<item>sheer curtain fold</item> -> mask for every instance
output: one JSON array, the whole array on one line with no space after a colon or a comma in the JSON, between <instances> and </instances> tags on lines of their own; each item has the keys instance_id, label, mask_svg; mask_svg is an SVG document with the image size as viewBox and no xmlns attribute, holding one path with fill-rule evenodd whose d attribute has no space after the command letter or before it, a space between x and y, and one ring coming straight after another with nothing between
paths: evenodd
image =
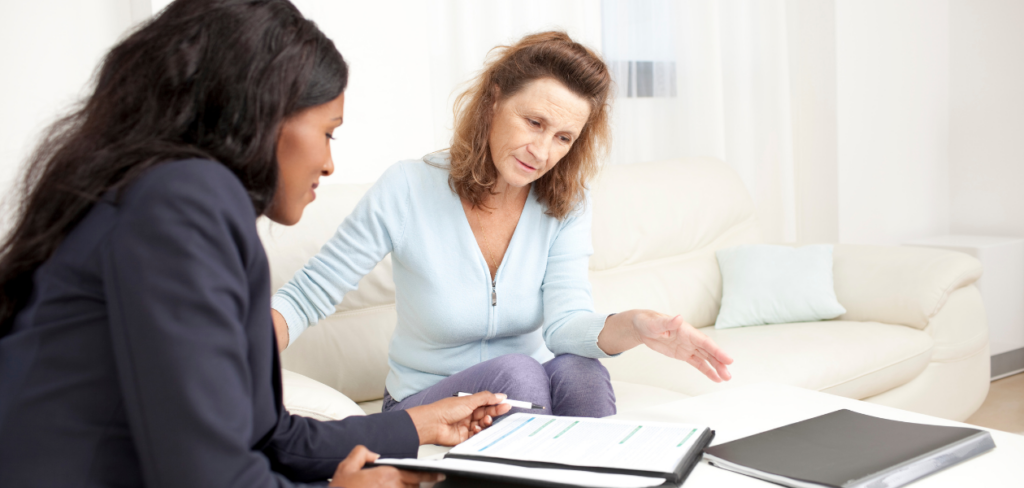
<instances>
[{"instance_id":1,"label":"sheer curtain fold","mask_svg":"<svg viewBox=\"0 0 1024 488\"><path fill-rule=\"evenodd\" d=\"M643 53L643 42L669 24L671 48L659 52L670 52L676 69L676 91L671 95L644 98L627 94L621 85L633 82L621 68L614 71L619 87L613 110L614 145L609 162L618 164L692 156L711 156L724 160L736 169L755 200L764 237L770 241L793 241L797 240L787 44L784 0L693 0L682 2L633 2L625 0L604 0L603 53L615 66L624 51L635 57L657 57L659 53ZM656 22L645 22L644 15L657 3L667 3Z\"/></svg>"}]
</instances>

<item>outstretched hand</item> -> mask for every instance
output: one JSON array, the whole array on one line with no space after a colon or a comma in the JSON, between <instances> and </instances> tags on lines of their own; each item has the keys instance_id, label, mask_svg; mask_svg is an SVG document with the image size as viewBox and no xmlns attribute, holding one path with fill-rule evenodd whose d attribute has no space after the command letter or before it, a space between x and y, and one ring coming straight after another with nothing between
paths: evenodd
<instances>
[{"instance_id":1,"label":"outstretched hand","mask_svg":"<svg viewBox=\"0 0 1024 488\"><path fill-rule=\"evenodd\" d=\"M651 311L644 311L634 315L633 326L639 340L650 348L664 355L687 362L713 381L720 382L732 379L727 365L732 364L733 359L713 342L709 337L693 327L680 316L670 316Z\"/></svg>"},{"instance_id":2,"label":"outstretched hand","mask_svg":"<svg viewBox=\"0 0 1024 488\"><path fill-rule=\"evenodd\" d=\"M468 396L447 398L430 404L410 408L406 410L412 419L419 435L421 444L436 444L452 446L464 441L493 423L493 418L506 413L511 409L511 405L499 403L506 398L504 394L494 394L485 391Z\"/></svg>"}]
</instances>

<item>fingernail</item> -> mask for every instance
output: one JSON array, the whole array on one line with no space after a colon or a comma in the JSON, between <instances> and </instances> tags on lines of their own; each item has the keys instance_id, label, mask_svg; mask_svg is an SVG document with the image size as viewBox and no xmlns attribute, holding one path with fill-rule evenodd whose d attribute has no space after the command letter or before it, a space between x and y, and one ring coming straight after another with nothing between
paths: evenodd
<instances>
[{"instance_id":1,"label":"fingernail","mask_svg":"<svg viewBox=\"0 0 1024 488\"><path fill-rule=\"evenodd\" d=\"M444 481L446 478L447 477L443 474L439 474L438 481Z\"/></svg>"},{"instance_id":2,"label":"fingernail","mask_svg":"<svg viewBox=\"0 0 1024 488\"><path fill-rule=\"evenodd\" d=\"M507 395L503 393L498 393L494 395L500 400L498 401L504 401L506 398L507 400Z\"/></svg>"}]
</instances>

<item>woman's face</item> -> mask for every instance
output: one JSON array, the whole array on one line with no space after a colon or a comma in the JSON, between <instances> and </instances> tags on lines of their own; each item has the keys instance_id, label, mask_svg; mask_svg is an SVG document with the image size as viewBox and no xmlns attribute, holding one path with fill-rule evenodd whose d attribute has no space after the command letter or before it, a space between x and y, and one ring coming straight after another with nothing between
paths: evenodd
<instances>
[{"instance_id":1,"label":"woman's face","mask_svg":"<svg viewBox=\"0 0 1024 488\"><path fill-rule=\"evenodd\" d=\"M549 78L543 78L531 82L513 95L496 103L489 138L491 155L499 175L510 185L517 188L525 186L538 179L555 166L567 153L582 131L590 115L590 104L583 98L573 93L561 83Z\"/></svg>"},{"instance_id":2,"label":"woman's face","mask_svg":"<svg viewBox=\"0 0 1024 488\"><path fill-rule=\"evenodd\" d=\"M283 122L277 144L277 158L279 170L277 186L273 201L266 213L271 220L286 225L293 225L299 221L305 207L316 198L314 189L318 186L320 177L332 174L334 169L329 142L333 139L333 131L342 124L344 111L344 92L335 99L324 104L308 108L295 114Z\"/></svg>"}]
</instances>

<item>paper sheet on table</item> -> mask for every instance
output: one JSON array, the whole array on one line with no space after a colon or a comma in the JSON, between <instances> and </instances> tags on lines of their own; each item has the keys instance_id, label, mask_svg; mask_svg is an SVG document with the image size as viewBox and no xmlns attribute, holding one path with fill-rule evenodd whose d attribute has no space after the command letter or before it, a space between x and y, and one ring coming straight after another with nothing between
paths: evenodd
<instances>
[{"instance_id":1,"label":"paper sheet on table","mask_svg":"<svg viewBox=\"0 0 1024 488\"><path fill-rule=\"evenodd\" d=\"M673 471L698 440L706 426L670 423L570 417L555 417L516 413L451 449L449 454L553 463L575 466L609 468L668 473Z\"/></svg>"},{"instance_id":2,"label":"paper sheet on table","mask_svg":"<svg viewBox=\"0 0 1024 488\"><path fill-rule=\"evenodd\" d=\"M600 473L576 470L533 468L490 462L459 459L378 459L374 464L410 468L414 469L418 468L449 473L482 474L568 485L601 488L643 488L661 485L666 481L662 478L646 477L629 475Z\"/></svg>"}]
</instances>

